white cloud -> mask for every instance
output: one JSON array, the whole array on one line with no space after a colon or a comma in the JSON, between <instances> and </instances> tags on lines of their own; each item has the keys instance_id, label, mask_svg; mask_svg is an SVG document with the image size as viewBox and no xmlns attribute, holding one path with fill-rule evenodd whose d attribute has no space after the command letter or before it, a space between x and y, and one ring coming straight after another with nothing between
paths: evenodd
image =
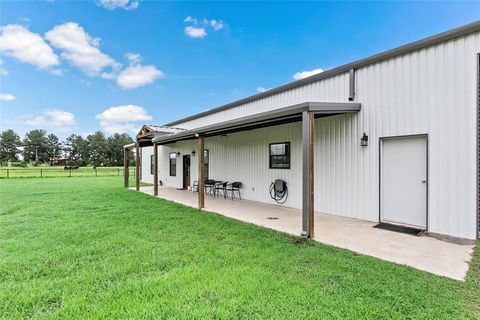
<instances>
[{"instance_id":1,"label":"white cloud","mask_svg":"<svg viewBox=\"0 0 480 320\"><path fill-rule=\"evenodd\" d=\"M51 47L43 40L41 36L28 30L28 29L23 26L15 24L11 24L1 27L0 28L0 52L6 55L11 56L22 62L29 63L43 69L54 66L59 64L58 56L53 51Z\"/></svg>"},{"instance_id":2,"label":"white cloud","mask_svg":"<svg viewBox=\"0 0 480 320\"><path fill-rule=\"evenodd\" d=\"M60 69L52 69L49 73L52 75L59 76L63 76L64 74L64 70Z\"/></svg>"},{"instance_id":3,"label":"white cloud","mask_svg":"<svg viewBox=\"0 0 480 320\"><path fill-rule=\"evenodd\" d=\"M260 86L258 87L257 88L257 92L264 92L270 90L269 88L265 88L265 87Z\"/></svg>"},{"instance_id":4,"label":"white cloud","mask_svg":"<svg viewBox=\"0 0 480 320\"><path fill-rule=\"evenodd\" d=\"M192 38L203 38L207 36L207 28L212 28L214 32L220 30L225 27L225 23L221 20L211 19L213 20L205 19L200 19L194 18L188 15L184 20L185 24L186 23L192 24L185 27L184 31L186 35Z\"/></svg>"},{"instance_id":5,"label":"white cloud","mask_svg":"<svg viewBox=\"0 0 480 320\"><path fill-rule=\"evenodd\" d=\"M0 100L3 101L12 101L16 99L16 98L13 94L7 93L0 93Z\"/></svg>"},{"instance_id":6,"label":"white cloud","mask_svg":"<svg viewBox=\"0 0 480 320\"><path fill-rule=\"evenodd\" d=\"M130 52L125 55L132 65L133 64L137 64L141 62L141 55L137 53L132 53Z\"/></svg>"},{"instance_id":7,"label":"white cloud","mask_svg":"<svg viewBox=\"0 0 480 320\"><path fill-rule=\"evenodd\" d=\"M134 53L127 53L126 56L130 62L130 66L121 72L116 79L117 85L124 89L132 89L144 86L153 83L156 79L165 77L165 74L154 66L152 65L141 65L141 55Z\"/></svg>"},{"instance_id":8,"label":"white cloud","mask_svg":"<svg viewBox=\"0 0 480 320\"><path fill-rule=\"evenodd\" d=\"M135 0L99 0L99 4L103 7L109 10L113 10L118 8L122 8L126 10L132 10L138 8L139 4L139 1Z\"/></svg>"},{"instance_id":9,"label":"white cloud","mask_svg":"<svg viewBox=\"0 0 480 320\"><path fill-rule=\"evenodd\" d=\"M78 24L73 22L69 22L64 24L56 26L45 34L45 37L53 46L62 50L61 56L90 76L98 76L103 69L110 68L114 70L118 70L120 66L113 58L101 52L99 48L100 40L99 38L93 38Z\"/></svg>"},{"instance_id":10,"label":"white cloud","mask_svg":"<svg viewBox=\"0 0 480 320\"><path fill-rule=\"evenodd\" d=\"M98 119L103 130L110 134L117 133L131 132L136 133L140 126L135 122L144 121L148 121L153 118L148 114L146 110L139 106L135 105L125 105L123 106L111 107L107 109L101 113L96 115L96 119Z\"/></svg>"},{"instance_id":11,"label":"white cloud","mask_svg":"<svg viewBox=\"0 0 480 320\"><path fill-rule=\"evenodd\" d=\"M215 31L216 31L220 30L224 28L224 22L221 20L218 21L214 19L213 18L210 22L211 25Z\"/></svg>"},{"instance_id":12,"label":"white cloud","mask_svg":"<svg viewBox=\"0 0 480 320\"><path fill-rule=\"evenodd\" d=\"M185 27L184 31L187 36L193 38L202 38L206 36L207 36L207 34L205 30L205 28L200 27L188 26L186 27Z\"/></svg>"},{"instance_id":13,"label":"white cloud","mask_svg":"<svg viewBox=\"0 0 480 320\"><path fill-rule=\"evenodd\" d=\"M75 118L74 114L62 110L54 109L43 109L39 113L24 115L17 118L16 122L23 124L40 128L48 127L53 128L59 131L67 131L72 130L75 126Z\"/></svg>"},{"instance_id":14,"label":"white cloud","mask_svg":"<svg viewBox=\"0 0 480 320\"><path fill-rule=\"evenodd\" d=\"M187 16L184 20L184 22L188 23L189 22L194 23L192 24L196 24L198 23L198 19L194 18L190 17L192 16Z\"/></svg>"},{"instance_id":15,"label":"white cloud","mask_svg":"<svg viewBox=\"0 0 480 320\"><path fill-rule=\"evenodd\" d=\"M115 72L102 72L100 75L101 78L103 79L112 80L110 79L115 79L117 77L117 73Z\"/></svg>"},{"instance_id":16,"label":"white cloud","mask_svg":"<svg viewBox=\"0 0 480 320\"><path fill-rule=\"evenodd\" d=\"M305 71L298 72L293 75L293 79L296 80L298 80L306 78L322 72L325 70L321 68L316 68L316 69Z\"/></svg>"}]
</instances>

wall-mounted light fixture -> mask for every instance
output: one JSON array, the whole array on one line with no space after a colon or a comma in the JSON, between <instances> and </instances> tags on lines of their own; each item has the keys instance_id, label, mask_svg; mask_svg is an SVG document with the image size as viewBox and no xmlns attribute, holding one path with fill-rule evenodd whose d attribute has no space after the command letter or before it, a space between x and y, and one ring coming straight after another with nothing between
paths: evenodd
<instances>
[{"instance_id":1,"label":"wall-mounted light fixture","mask_svg":"<svg viewBox=\"0 0 480 320\"><path fill-rule=\"evenodd\" d=\"M196 152L194 149L191 153L191 156L194 157L196 153Z\"/></svg>"},{"instance_id":2,"label":"wall-mounted light fixture","mask_svg":"<svg viewBox=\"0 0 480 320\"><path fill-rule=\"evenodd\" d=\"M176 153L177 157L178 157L182 154L179 152Z\"/></svg>"},{"instance_id":3,"label":"wall-mounted light fixture","mask_svg":"<svg viewBox=\"0 0 480 320\"><path fill-rule=\"evenodd\" d=\"M363 133L363 135L361 139L360 138L361 142L361 146L368 146L368 135L365 134L367 133Z\"/></svg>"}]
</instances>

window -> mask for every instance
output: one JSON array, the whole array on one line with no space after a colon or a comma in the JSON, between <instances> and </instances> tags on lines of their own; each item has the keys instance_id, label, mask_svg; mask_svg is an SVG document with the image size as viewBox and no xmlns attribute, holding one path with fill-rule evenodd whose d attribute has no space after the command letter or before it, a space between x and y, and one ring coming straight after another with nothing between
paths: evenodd
<instances>
[{"instance_id":1,"label":"window","mask_svg":"<svg viewBox=\"0 0 480 320\"><path fill-rule=\"evenodd\" d=\"M151 155L151 161L150 165L151 169L151 173L153 176L154 172L154 155Z\"/></svg>"},{"instance_id":2,"label":"window","mask_svg":"<svg viewBox=\"0 0 480 320\"><path fill-rule=\"evenodd\" d=\"M176 176L176 153L170 153L169 156L169 175L172 176Z\"/></svg>"},{"instance_id":3,"label":"window","mask_svg":"<svg viewBox=\"0 0 480 320\"><path fill-rule=\"evenodd\" d=\"M209 150L207 149L205 150L204 151L204 178L207 179L208 179L209 175Z\"/></svg>"},{"instance_id":4,"label":"window","mask_svg":"<svg viewBox=\"0 0 480 320\"><path fill-rule=\"evenodd\" d=\"M273 143L269 145L269 169L290 169L290 142L285 142L283 143Z\"/></svg>"}]
</instances>

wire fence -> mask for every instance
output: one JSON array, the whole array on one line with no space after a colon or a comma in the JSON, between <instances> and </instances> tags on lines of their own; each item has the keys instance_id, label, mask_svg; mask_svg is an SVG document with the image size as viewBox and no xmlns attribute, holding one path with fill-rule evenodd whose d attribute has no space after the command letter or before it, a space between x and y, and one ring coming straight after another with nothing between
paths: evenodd
<instances>
[{"instance_id":1,"label":"wire fence","mask_svg":"<svg viewBox=\"0 0 480 320\"><path fill-rule=\"evenodd\" d=\"M69 168L65 169L61 168L33 168L23 169L19 168L11 169L0 169L0 179L23 178L41 178L64 177L101 177L124 176L124 168L104 168L100 167L98 168L83 168L73 169ZM136 168L129 168L129 175L131 178L135 178L136 172Z\"/></svg>"}]
</instances>

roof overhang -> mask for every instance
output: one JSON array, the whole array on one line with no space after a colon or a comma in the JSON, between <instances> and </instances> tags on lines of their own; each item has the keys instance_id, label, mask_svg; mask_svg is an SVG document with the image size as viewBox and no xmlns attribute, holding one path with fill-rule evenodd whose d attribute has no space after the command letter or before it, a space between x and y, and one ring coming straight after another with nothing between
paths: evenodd
<instances>
[{"instance_id":1,"label":"roof overhang","mask_svg":"<svg viewBox=\"0 0 480 320\"><path fill-rule=\"evenodd\" d=\"M136 139L140 147L152 146L153 144L152 139L158 136L175 134L180 132L185 131L185 129L166 126L143 125L142 127L136 136Z\"/></svg>"},{"instance_id":2,"label":"roof overhang","mask_svg":"<svg viewBox=\"0 0 480 320\"><path fill-rule=\"evenodd\" d=\"M301 121L303 112L310 112L315 114L316 118L357 112L361 110L361 103L321 102L305 102L299 104L260 113L244 117L184 131L173 134L154 137L151 141L157 144L165 144L172 143L183 140L193 139L199 136L212 136L272 126L294 122Z\"/></svg>"}]
</instances>

